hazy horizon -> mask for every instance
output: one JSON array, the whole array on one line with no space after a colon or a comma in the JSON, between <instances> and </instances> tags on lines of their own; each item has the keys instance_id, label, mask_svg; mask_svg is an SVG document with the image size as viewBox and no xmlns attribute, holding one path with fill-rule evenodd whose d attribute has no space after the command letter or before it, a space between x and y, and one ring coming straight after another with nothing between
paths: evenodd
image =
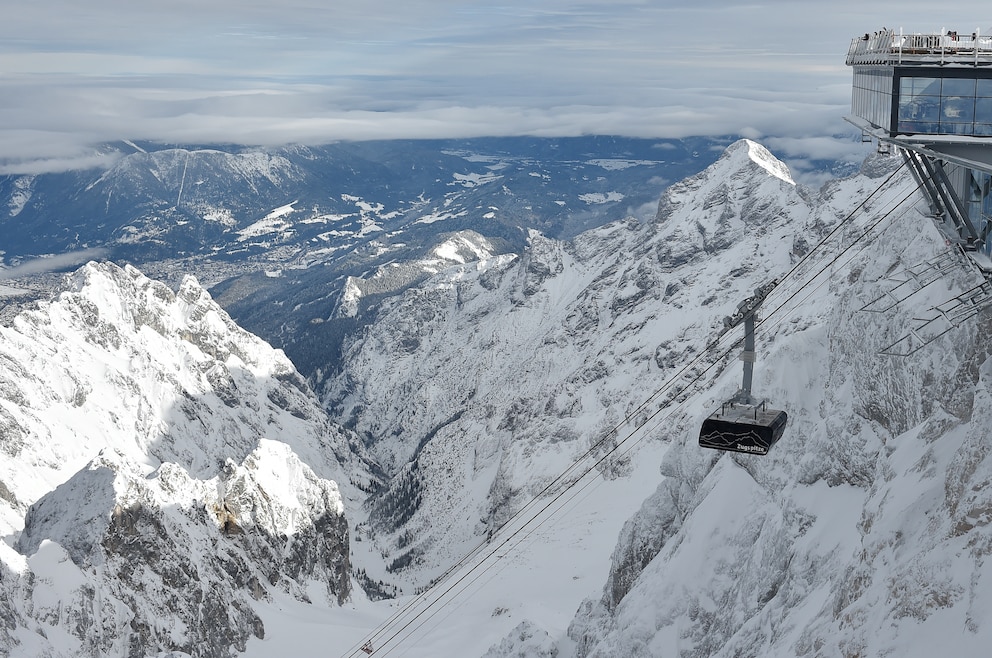
<instances>
[{"instance_id":1,"label":"hazy horizon","mask_svg":"<svg viewBox=\"0 0 992 658\"><path fill-rule=\"evenodd\" d=\"M8 9L0 34L0 174L48 172L107 164L95 149L96 144L125 139L175 143L230 143L265 146L369 139L608 135L656 138L733 135L757 139L785 157L843 159L862 147L849 137L856 131L842 119L849 107L851 75L843 60L852 37L910 18L907 32L972 31L989 22L974 1L957 5L953 17L930 4L883 2L867 6L847 0L827 6L776 1L745 5L707 1L658 4L644 1L592 2L510 0L497 6L476 2L378 0L342 7L295 0L280 4L218 0L145 6L100 0L82 6L67 0L49 0Z\"/></svg>"}]
</instances>

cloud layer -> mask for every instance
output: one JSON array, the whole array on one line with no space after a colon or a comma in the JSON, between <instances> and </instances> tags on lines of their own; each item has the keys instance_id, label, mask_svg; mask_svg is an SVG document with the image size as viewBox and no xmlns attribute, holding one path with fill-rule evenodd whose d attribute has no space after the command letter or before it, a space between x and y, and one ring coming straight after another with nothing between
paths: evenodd
<instances>
[{"instance_id":1,"label":"cloud layer","mask_svg":"<svg viewBox=\"0 0 992 658\"><path fill-rule=\"evenodd\" d=\"M90 260L105 258L109 252L104 248L92 248L89 249L49 256L20 263L12 267L6 268L0 268L0 281L76 267Z\"/></svg>"},{"instance_id":2,"label":"cloud layer","mask_svg":"<svg viewBox=\"0 0 992 658\"><path fill-rule=\"evenodd\" d=\"M499 4L445 0L373 0L360 3L319 3L312 0L172 2L153 7L116 0L46 0L9 7L0 26L0 173L37 173L102 163L95 144L122 139L183 143L224 142L267 145L389 138L605 134L651 137L735 134L778 138L797 154L834 153L841 149L834 137L852 132L842 118L849 106L850 71L842 64L851 37L911 18L906 32L931 32L946 28L970 32L989 20L977 2L958 3L952 16L932 3L884 1L870 4L848 0L816 4L777 1L749 4L705 0L658 3L638 0L595 2L508 0Z\"/></svg>"}]
</instances>

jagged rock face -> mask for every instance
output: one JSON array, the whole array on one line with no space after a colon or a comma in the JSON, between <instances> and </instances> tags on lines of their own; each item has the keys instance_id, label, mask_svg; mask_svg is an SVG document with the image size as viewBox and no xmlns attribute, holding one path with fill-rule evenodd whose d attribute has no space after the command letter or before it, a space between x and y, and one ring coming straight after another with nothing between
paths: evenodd
<instances>
[{"instance_id":1,"label":"jagged rock face","mask_svg":"<svg viewBox=\"0 0 992 658\"><path fill-rule=\"evenodd\" d=\"M569 629L571 656L877 656L983 655L992 633L985 621L991 600L987 564L992 467L988 448L990 359L984 333L990 320L987 311L908 358L878 354L914 327L914 317L976 283L976 275L963 266L884 314L858 310L897 284L884 278L936 256L946 248L930 221L907 205L888 229L884 224L872 232L870 244L852 253L823 276L824 283L777 327L771 323L767 361L777 362L777 372L766 379L761 389L788 409L791 419L784 438L767 458L699 451L689 430L670 447L662 466L663 481L621 533L603 596L583 603ZM827 207L846 197L856 202L869 196L856 178L825 188ZM859 218L844 239L849 243L896 203L894 193ZM907 180L898 193L907 194L916 186Z\"/></svg>"},{"instance_id":2,"label":"jagged rock face","mask_svg":"<svg viewBox=\"0 0 992 658\"><path fill-rule=\"evenodd\" d=\"M552 639L547 632L528 621L523 621L515 628L511 636L485 654L482 658L508 658L512 656L522 658L557 658L559 652Z\"/></svg>"},{"instance_id":3,"label":"jagged rock face","mask_svg":"<svg viewBox=\"0 0 992 658\"><path fill-rule=\"evenodd\" d=\"M337 604L350 597L348 529L338 482L353 439L332 426L304 381L283 354L239 328L190 277L176 293L128 267L91 263L72 276L58 299L17 317L12 326L0 329L0 385L2 514L3 534L16 537L15 550L0 546L0 598L13 602L0 619L0 647L14 655L146 655L150 652L179 651L195 656L227 656L266 631L252 604L280 591L301 600ZM29 642L11 629L24 629L41 634Z\"/></svg>"},{"instance_id":4,"label":"jagged rock face","mask_svg":"<svg viewBox=\"0 0 992 658\"><path fill-rule=\"evenodd\" d=\"M438 571L453 549L491 531L632 410L699 349L754 285L789 267L797 256L778 249L779 237L807 227L814 236L837 220L813 217L806 193L781 174L781 165L754 143L742 142L703 175L669 191L654 222L623 221L589 231L566 243L532 233L526 254L484 260L449 269L394 299L382 302L376 322L359 338L347 343L342 374L326 383L322 394L332 413L358 430L393 481L370 503L370 521L385 551L415 582ZM619 477L629 468L622 460L602 464L606 476ZM699 195L713 197L705 207L693 201ZM766 248L754 237L774 234ZM715 272L698 281L700 271Z\"/></svg>"},{"instance_id":5,"label":"jagged rock face","mask_svg":"<svg viewBox=\"0 0 992 658\"><path fill-rule=\"evenodd\" d=\"M742 139L728 148L715 165L703 172L674 185L667 190L660 203L657 218L659 225L673 218L677 219L675 227L667 227L669 239L656 245L657 259L669 270L682 267L707 255L724 251L746 237L751 241L758 240L796 215L792 206L799 206L808 213L808 202L792 180L787 168L759 144ZM686 212L694 211L693 221L682 221ZM739 265L746 272L753 266L746 260ZM790 190L790 194L783 196L781 190Z\"/></svg>"},{"instance_id":6,"label":"jagged rock face","mask_svg":"<svg viewBox=\"0 0 992 658\"><path fill-rule=\"evenodd\" d=\"M546 642L541 628L525 624L488 655L659 656L801 656L934 655L953 645L956 655L982 655L990 639L987 555L989 543L988 348L981 342L988 312L911 357L899 360L877 353L912 328L914 316L972 285L974 276L962 268L886 314L859 311L885 288L884 277L939 254L945 247L929 220L906 203L891 221L870 228L916 188L906 171L896 175L885 193L861 207L900 161L874 158L857 177L833 182L816 193L796 187L763 149L743 140L707 171L670 188L653 223L614 223L561 243L535 235L523 258L486 261L445 272L381 308L379 321L348 347L346 373L323 391L330 405L364 434L393 479L382 497L378 543L413 580L469 537L490 530L698 354L717 333L722 319L758 285L782 275L813 253L765 302L754 390L789 411L788 433L768 457L725 455L697 448L698 421L737 390L740 367L728 357L702 379L655 433L669 442L658 487L619 536L604 592L581 605L564 642ZM810 250L844 218L856 219L816 253ZM622 461L603 469L608 477L624 476Z\"/></svg>"},{"instance_id":7,"label":"jagged rock face","mask_svg":"<svg viewBox=\"0 0 992 658\"><path fill-rule=\"evenodd\" d=\"M355 317L371 303L364 299L395 293L454 265L488 259L497 254L492 242L475 231L460 231L448 236L432 249L426 257L407 262L391 262L375 269L370 277L348 277L343 291L332 317Z\"/></svg>"},{"instance_id":8,"label":"jagged rock face","mask_svg":"<svg viewBox=\"0 0 992 658\"><path fill-rule=\"evenodd\" d=\"M28 556L35 579L50 578L46 561L37 555L64 552L78 570L79 586L68 595L86 608L107 610L99 634L82 619L77 608L65 605L65 590L56 607L34 592L33 614L50 625L68 627L89 654L145 656L151 646L205 656L227 656L232 649L243 650L250 637L264 638L264 621L252 610L251 600L268 599L270 587L307 601L313 591L306 586L311 580L322 584L328 601L342 602L349 594L348 530L339 493L334 483L317 478L285 444L264 441L240 466L229 460L222 474L209 480L194 480L177 464L163 464L150 478L120 455L103 455L30 508L16 548Z\"/></svg>"}]
</instances>

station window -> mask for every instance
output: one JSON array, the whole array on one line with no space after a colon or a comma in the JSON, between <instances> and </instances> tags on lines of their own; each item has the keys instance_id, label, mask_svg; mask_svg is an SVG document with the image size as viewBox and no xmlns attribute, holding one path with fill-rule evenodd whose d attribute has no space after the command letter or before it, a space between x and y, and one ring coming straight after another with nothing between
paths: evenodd
<instances>
[{"instance_id":1,"label":"station window","mask_svg":"<svg viewBox=\"0 0 992 658\"><path fill-rule=\"evenodd\" d=\"M941 93L941 97L956 96L961 96L974 97L976 90L977 80L971 79L956 79L951 78L942 80Z\"/></svg>"},{"instance_id":2,"label":"station window","mask_svg":"<svg viewBox=\"0 0 992 658\"><path fill-rule=\"evenodd\" d=\"M918 77L905 77L900 80L900 98L913 98L919 96L940 96L940 78Z\"/></svg>"},{"instance_id":3,"label":"station window","mask_svg":"<svg viewBox=\"0 0 992 658\"><path fill-rule=\"evenodd\" d=\"M908 133L963 135L992 135L992 80L978 80L971 78L940 78L928 76L909 76L899 79L898 131Z\"/></svg>"}]
</instances>

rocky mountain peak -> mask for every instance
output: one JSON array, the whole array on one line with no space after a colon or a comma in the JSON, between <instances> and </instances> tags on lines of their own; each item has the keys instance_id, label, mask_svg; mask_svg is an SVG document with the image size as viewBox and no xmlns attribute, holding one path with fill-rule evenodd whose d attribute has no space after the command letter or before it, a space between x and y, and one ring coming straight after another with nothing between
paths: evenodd
<instances>
[{"instance_id":1,"label":"rocky mountain peak","mask_svg":"<svg viewBox=\"0 0 992 658\"><path fill-rule=\"evenodd\" d=\"M741 139L727 147L716 165L723 164L732 168L740 168L743 158L764 170L769 174L787 183L794 185L796 184L787 166L777 158L765 147L759 143L748 139Z\"/></svg>"},{"instance_id":2,"label":"rocky mountain peak","mask_svg":"<svg viewBox=\"0 0 992 658\"><path fill-rule=\"evenodd\" d=\"M348 434L333 426L306 383L283 354L237 326L192 276L185 278L177 293L128 266L91 262L70 276L59 296L17 316L10 327L0 327L0 485L0 524L19 554L0 550L0 597L13 601L16 623L52 640L18 649L38 655L145 655L150 651L176 651L198 656L227 656L266 632L253 604L279 594L335 606L350 597L349 533L344 508L342 461L353 455ZM10 638L4 652L19 645Z\"/></svg>"},{"instance_id":3,"label":"rocky mountain peak","mask_svg":"<svg viewBox=\"0 0 992 658\"><path fill-rule=\"evenodd\" d=\"M801 191L793 180L786 165L777 159L764 147L750 140L742 139L729 146L717 161L698 174L673 185L666 190L659 204L656 221L663 222L682 211L695 208L694 216L699 232L713 234L719 228L731 225L750 224L761 225L775 220L781 214L777 206L782 203L789 205L805 203Z\"/></svg>"},{"instance_id":4,"label":"rocky mountain peak","mask_svg":"<svg viewBox=\"0 0 992 658\"><path fill-rule=\"evenodd\" d=\"M496 249L489 239L475 231L465 230L442 236L441 240L431 248L425 257L403 262L390 262L378 267L368 276L348 276L332 317L356 317L369 303L365 298L394 294L446 269L456 265L485 260L496 256Z\"/></svg>"},{"instance_id":5,"label":"rocky mountain peak","mask_svg":"<svg viewBox=\"0 0 992 658\"><path fill-rule=\"evenodd\" d=\"M878 354L929 308L976 284L973 270L950 268L939 283L884 314L859 311L913 266L941 256L946 247L914 196L915 183L894 158L876 160L862 174L835 181L815 193L805 191L757 145L742 140L703 173L673 185L662 197L656 222L618 221L564 242L533 234L525 257L480 271L446 270L381 307L378 322L348 344L345 372L327 400L354 415L356 428L397 475L373 501L383 522L371 527L367 538L390 557L393 577L421 583L440 570L437 560L447 548L491 532L588 446L609 446L630 431L623 423L651 419L630 456L603 462L597 497L651 459L652 493L633 502L618 494L609 512L632 509L611 556L603 558L604 585L581 604L564 640L542 610L508 619L553 588L551 574L579 578L553 561L525 567L536 582L526 598L487 614L485 623L505 626L505 640L494 642L488 656L708 656L931 655L950 643L959 655L980 655L991 631L979 618L988 609L989 493L988 417L989 358L982 343L988 312L909 359ZM698 448L699 422L739 389L741 373L734 348L721 356L707 347L728 315L761 284L789 273L763 306L754 391L789 413L787 434L768 457L719 453ZM651 397L694 362L699 381L672 401ZM543 546L575 519L563 511L560 525L540 522ZM799 267L801 259L842 221L849 222ZM431 639L457 635L452 622Z\"/></svg>"},{"instance_id":6,"label":"rocky mountain peak","mask_svg":"<svg viewBox=\"0 0 992 658\"><path fill-rule=\"evenodd\" d=\"M698 422L709 410L701 397L691 404L696 422L687 424L662 459L660 485L622 530L602 597L584 602L569 629L575 656L656 655L673 651L687 657L747 655L782 656L980 654L990 630L975 621L976 611L990 604L985 588L988 519L973 512L988 503L988 490L973 496L961 483L989 470L988 450L978 449L973 437L986 432L989 352L979 345L987 313L908 358L879 354L933 305L975 284L975 274L964 262L945 272L940 284L880 314L858 311L902 278L906 269L937 258L946 247L929 218L901 199L911 199L915 185L908 173L894 179L877 207L860 215L856 206L879 186L878 172L895 168L876 159L868 172L825 187L803 227L810 231L833 216L856 217L849 235L839 242L862 248L823 275L825 285L784 283L763 310L760 394L789 410L790 419L785 438L768 458L716 453L695 446ZM776 322L777 295L800 292L803 302ZM780 228L764 237L763 249L779 252L795 239ZM723 386L705 396L711 407L734 390L730 371ZM899 230L866 229L885 216L892 216ZM824 268L841 246L828 244L819 260Z\"/></svg>"}]
</instances>

